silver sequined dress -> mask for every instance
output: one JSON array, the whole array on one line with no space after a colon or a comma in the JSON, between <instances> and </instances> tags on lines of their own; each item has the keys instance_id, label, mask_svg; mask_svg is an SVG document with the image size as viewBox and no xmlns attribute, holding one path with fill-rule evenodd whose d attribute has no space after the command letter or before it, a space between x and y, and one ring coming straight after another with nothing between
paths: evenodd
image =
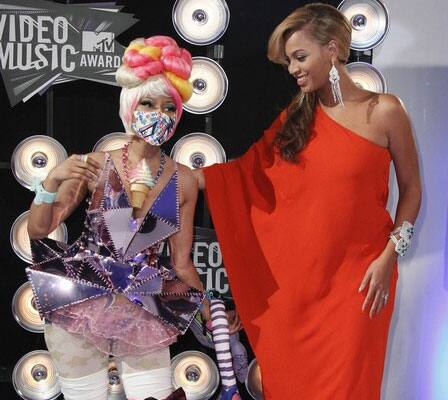
<instances>
[{"instance_id":1,"label":"silver sequined dress","mask_svg":"<svg viewBox=\"0 0 448 400\"><path fill-rule=\"evenodd\" d=\"M122 182L109 154L105 153L105 166L90 200L83 233L71 246L49 239L31 241L33 265L26 270L33 289L37 307L42 317L72 333L81 334L106 353L119 356L143 354L163 348L175 341L177 336L185 332L204 298L204 293L181 282L177 277L168 257L159 257L159 250L164 241L180 229L178 185L177 169L163 188L144 218L136 221L132 219L132 207Z\"/></svg>"}]
</instances>

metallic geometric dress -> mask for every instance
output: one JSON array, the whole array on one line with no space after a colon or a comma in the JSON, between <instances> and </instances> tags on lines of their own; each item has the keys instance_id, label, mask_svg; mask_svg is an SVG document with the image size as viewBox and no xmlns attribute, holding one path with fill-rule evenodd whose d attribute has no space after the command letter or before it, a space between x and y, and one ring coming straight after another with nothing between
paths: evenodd
<instances>
[{"instance_id":1,"label":"metallic geometric dress","mask_svg":"<svg viewBox=\"0 0 448 400\"><path fill-rule=\"evenodd\" d=\"M114 166L110 155L106 153L105 167L99 179L97 186L90 199L83 233L73 244L69 245L49 239L31 240L31 246L34 264L26 270L33 289L36 304L41 316L51 321L51 312L103 296L122 295L183 335L186 331L205 296L203 292L189 286L178 279L168 257L163 258L159 256L159 249L163 241L180 230L178 183L177 169L158 196L144 218L135 220L132 216L133 210L122 182Z\"/></svg>"}]
</instances>

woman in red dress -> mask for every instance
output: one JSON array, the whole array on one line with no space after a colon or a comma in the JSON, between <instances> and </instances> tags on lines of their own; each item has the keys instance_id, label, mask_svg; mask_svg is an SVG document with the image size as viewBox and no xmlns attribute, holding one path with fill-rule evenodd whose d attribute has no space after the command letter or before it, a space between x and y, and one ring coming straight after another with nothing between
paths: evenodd
<instances>
[{"instance_id":1,"label":"woman in red dress","mask_svg":"<svg viewBox=\"0 0 448 400\"><path fill-rule=\"evenodd\" d=\"M316 400L379 399L389 326L393 309L397 277L397 253L403 254L408 246L421 201L421 191L417 156L409 120L400 100L394 95L373 93L357 86L350 78L345 67L349 54L351 27L345 17L333 7L322 4L310 4L294 11L274 31L269 41L268 56L271 61L285 65L298 86L298 94L264 134L243 156L229 163L212 166L195 172L201 188L205 190L239 314L261 369L265 400ZM392 160L400 189L395 222L387 211L389 171Z\"/></svg>"}]
</instances>

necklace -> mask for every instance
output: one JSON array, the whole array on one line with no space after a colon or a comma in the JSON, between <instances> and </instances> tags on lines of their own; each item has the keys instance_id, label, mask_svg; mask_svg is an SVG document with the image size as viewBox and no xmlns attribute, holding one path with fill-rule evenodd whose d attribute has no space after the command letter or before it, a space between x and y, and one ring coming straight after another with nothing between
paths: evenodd
<instances>
[{"instance_id":1,"label":"necklace","mask_svg":"<svg viewBox=\"0 0 448 400\"><path fill-rule=\"evenodd\" d=\"M129 184L129 169L128 162L129 152L129 148L130 142L126 143L122 149L122 158L123 170L125 177ZM166 159L165 153L161 149L160 158L160 164L157 172L155 177L154 178L154 186L156 185L164 170Z\"/></svg>"}]
</instances>

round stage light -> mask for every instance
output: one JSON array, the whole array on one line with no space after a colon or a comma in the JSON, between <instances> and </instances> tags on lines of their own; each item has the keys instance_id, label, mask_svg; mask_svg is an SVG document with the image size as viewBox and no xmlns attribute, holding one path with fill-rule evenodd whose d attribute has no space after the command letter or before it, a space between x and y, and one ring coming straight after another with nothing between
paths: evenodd
<instances>
[{"instance_id":1,"label":"round stage light","mask_svg":"<svg viewBox=\"0 0 448 400\"><path fill-rule=\"evenodd\" d=\"M122 132L114 132L106 135L97 141L93 148L93 152L102 151L106 152L119 149L123 147L123 146L130 141L130 137Z\"/></svg>"},{"instance_id":2,"label":"round stage light","mask_svg":"<svg viewBox=\"0 0 448 400\"><path fill-rule=\"evenodd\" d=\"M27 226L29 211L25 211L18 217L17 217L12 226L10 233L10 242L13 249L17 256L27 263L32 263L32 258L29 238L27 230ZM68 237L67 229L65 223L61 223L55 230L48 235L49 238L62 242L67 243Z\"/></svg>"},{"instance_id":3,"label":"round stage light","mask_svg":"<svg viewBox=\"0 0 448 400\"><path fill-rule=\"evenodd\" d=\"M26 354L19 360L14 368L12 376L13 385L18 395L27 400L52 400L57 398L61 393L56 369L48 351L38 350Z\"/></svg>"},{"instance_id":4,"label":"round stage light","mask_svg":"<svg viewBox=\"0 0 448 400\"><path fill-rule=\"evenodd\" d=\"M387 34L389 27L389 17L387 9L381 1L377 0L343 0L337 8L344 14L351 24L352 30L352 35L351 48L355 50L362 51L369 50L379 45L384 39Z\"/></svg>"},{"instance_id":5,"label":"round stage light","mask_svg":"<svg viewBox=\"0 0 448 400\"><path fill-rule=\"evenodd\" d=\"M369 63L361 62L355 62L346 65L349 74L351 79L360 87L364 89L372 91L378 93L387 93L387 87L386 82L380 71Z\"/></svg>"},{"instance_id":6,"label":"round stage light","mask_svg":"<svg viewBox=\"0 0 448 400\"><path fill-rule=\"evenodd\" d=\"M38 333L44 333L44 321L41 319L34 301L34 296L30 282L26 282L18 288L13 297L12 304L12 312L15 319L21 327L31 332Z\"/></svg>"},{"instance_id":7,"label":"round stage light","mask_svg":"<svg viewBox=\"0 0 448 400\"><path fill-rule=\"evenodd\" d=\"M171 361L172 379L174 389L182 387L188 399L189 400L205 400L211 398L219 385L219 372L217 366L209 356L199 351L186 351L175 356Z\"/></svg>"},{"instance_id":8,"label":"round stage light","mask_svg":"<svg viewBox=\"0 0 448 400\"><path fill-rule=\"evenodd\" d=\"M226 155L224 150L220 143L213 137L204 133L197 132L195 133L191 133L183 137L176 142L172 149L170 156L175 161L187 166L192 169L200 168L212 165L213 164L226 162Z\"/></svg>"},{"instance_id":9,"label":"round stage light","mask_svg":"<svg viewBox=\"0 0 448 400\"><path fill-rule=\"evenodd\" d=\"M193 92L192 96L188 102L184 103L183 108L187 111L194 114L202 114L209 113L217 109L223 102L227 96L228 88L228 80L224 71L220 65L212 59L205 57L193 57L192 62L192 68L190 80L193 85Z\"/></svg>"},{"instance_id":10,"label":"round stage light","mask_svg":"<svg viewBox=\"0 0 448 400\"><path fill-rule=\"evenodd\" d=\"M111 358L109 361L108 368L109 386L108 384L108 395L107 400L126 400L126 397L119 373L117 368L115 359Z\"/></svg>"},{"instance_id":11,"label":"round stage light","mask_svg":"<svg viewBox=\"0 0 448 400\"><path fill-rule=\"evenodd\" d=\"M17 145L13 152L11 160L11 167L14 176L19 183L26 188L31 189L34 178L45 179L49 171L64 161L67 157L67 153L63 146L56 140L49 136L39 135L35 135L25 139Z\"/></svg>"},{"instance_id":12,"label":"round stage light","mask_svg":"<svg viewBox=\"0 0 448 400\"><path fill-rule=\"evenodd\" d=\"M228 27L230 16L229 8L224 0L177 0L174 5L172 15L173 24L176 31L185 41L195 45L208 45L220 39L223 35Z\"/></svg>"},{"instance_id":13,"label":"round stage light","mask_svg":"<svg viewBox=\"0 0 448 400\"><path fill-rule=\"evenodd\" d=\"M263 400L262 382L260 368L256 360L257 359L253 359L249 365L248 369L248 373L245 384L248 392L253 399L258 400Z\"/></svg>"}]
</instances>

